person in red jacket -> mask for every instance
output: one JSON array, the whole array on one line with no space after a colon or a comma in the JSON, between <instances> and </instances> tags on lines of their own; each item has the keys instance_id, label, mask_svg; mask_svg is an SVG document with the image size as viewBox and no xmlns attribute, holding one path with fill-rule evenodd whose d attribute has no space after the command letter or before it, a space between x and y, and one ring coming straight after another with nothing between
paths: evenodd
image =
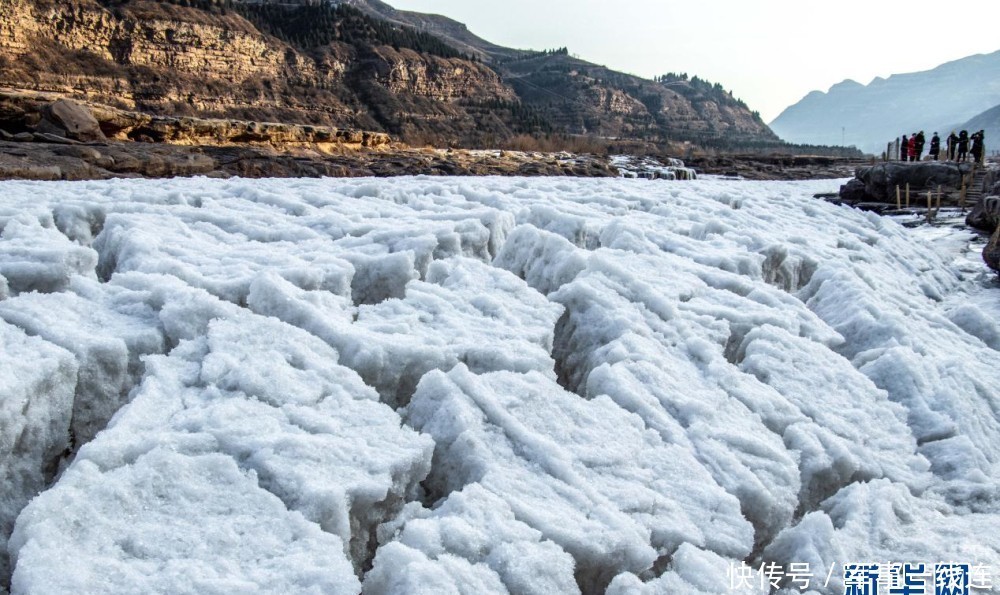
<instances>
[{"instance_id":1,"label":"person in red jacket","mask_svg":"<svg viewBox=\"0 0 1000 595\"><path fill-rule=\"evenodd\" d=\"M917 140L915 132L911 136L908 142L908 151L909 161L914 162L916 161L917 151Z\"/></svg>"}]
</instances>

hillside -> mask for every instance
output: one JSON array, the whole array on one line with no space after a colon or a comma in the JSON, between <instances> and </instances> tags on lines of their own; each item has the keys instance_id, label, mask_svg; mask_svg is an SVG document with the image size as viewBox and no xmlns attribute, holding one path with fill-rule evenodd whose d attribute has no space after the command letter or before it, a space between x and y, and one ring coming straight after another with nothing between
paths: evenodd
<instances>
[{"instance_id":1,"label":"hillside","mask_svg":"<svg viewBox=\"0 0 1000 595\"><path fill-rule=\"evenodd\" d=\"M555 145L573 143L585 148L618 140L666 144L690 141L702 146L741 149L776 145L778 141L759 117L720 87L694 78L665 85L619 73L569 56L567 52L532 52L502 48L475 36L463 25L444 17L401 11L374 0L351 0L338 5L245 3L228 0L67 0L9 0L0 5L0 79L6 87L59 92L116 107L155 114L323 125L387 132L411 144L502 146L532 138Z\"/></svg>"},{"instance_id":2,"label":"hillside","mask_svg":"<svg viewBox=\"0 0 1000 595\"><path fill-rule=\"evenodd\" d=\"M833 86L828 92L814 91L779 115L770 125L773 131L784 140L795 143L840 144L855 145L865 151L877 153L885 150L886 143L903 134L919 130L943 132L1000 103L1000 51L985 55L978 55L947 63L929 71L893 75L886 79L877 78L867 85L848 80Z\"/></svg>"},{"instance_id":3,"label":"hillside","mask_svg":"<svg viewBox=\"0 0 1000 595\"><path fill-rule=\"evenodd\" d=\"M1000 148L1000 104L972 118L960 126L955 129L958 130L965 129L971 133L978 130L984 130L987 150L990 154Z\"/></svg>"}]
</instances>

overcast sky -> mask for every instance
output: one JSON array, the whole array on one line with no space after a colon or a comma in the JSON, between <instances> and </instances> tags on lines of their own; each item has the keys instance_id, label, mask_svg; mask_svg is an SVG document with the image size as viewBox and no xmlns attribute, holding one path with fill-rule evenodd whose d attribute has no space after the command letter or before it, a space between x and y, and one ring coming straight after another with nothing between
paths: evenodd
<instances>
[{"instance_id":1,"label":"overcast sky","mask_svg":"<svg viewBox=\"0 0 1000 595\"><path fill-rule=\"evenodd\" d=\"M565 46L583 59L644 77L680 71L722 84L769 122L812 90L825 90L848 77L866 85L876 76L927 70L945 62L975 54L1000 51L1000 41L994 33L1000 18L1000 0L947 0L943 2L879 0L619 0L387 0L397 8L445 15L467 24L474 34L501 45L518 48L545 49Z\"/></svg>"}]
</instances>

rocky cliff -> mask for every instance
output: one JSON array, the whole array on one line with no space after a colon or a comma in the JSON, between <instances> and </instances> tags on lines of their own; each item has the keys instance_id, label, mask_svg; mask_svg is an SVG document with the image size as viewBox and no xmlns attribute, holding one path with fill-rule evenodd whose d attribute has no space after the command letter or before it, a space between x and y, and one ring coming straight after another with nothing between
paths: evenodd
<instances>
[{"instance_id":1,"label":"rocky cliff","mask_svg":"<svg viewBox=\"0 0 1000 595\"><path fill-rule=\"evenodd\" d=\"M660 143L682 141L709 143L731 137L752 144L775 144L777 139L746 105L617 73L562 54L524 52L500 47L475 37L462 25L443 17L398 11L376 0L355 0L341 5L299 6L293 3L245 3L232 0L4 0L0 5L0 84L11 88L58 92L121 109L161 115L296 123L387 132L415 144L496 145L517 136L616 137Z\"/></svg>"}]
</instances>

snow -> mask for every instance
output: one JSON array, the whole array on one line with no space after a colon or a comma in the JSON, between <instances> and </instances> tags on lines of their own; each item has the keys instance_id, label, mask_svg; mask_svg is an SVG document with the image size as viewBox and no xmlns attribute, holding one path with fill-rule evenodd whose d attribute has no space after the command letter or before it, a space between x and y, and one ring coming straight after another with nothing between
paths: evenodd
<instances>
[{"instance_id":1,"label":"snow","mask_svg":"<svg viewBox=\"0 0 1000 595\"><path fill-rule=\"evenodd\" d=\"M757 576L733 590L733 567L809 563L818 576L837 564L956 561L1000 570L1000 365L1000 285L971 254L980 240L947 226L907 229L893 221L814 200L836 182L763 183L712 179L678 183L620 179L418 178L383 180L190 180L58 183L6 182L0 214L0 547L0 588L19 594L59 592L526 593L764 593ZM817 593L843 593L843 572L836 573Z\"/></svg>"}]
</instances>

